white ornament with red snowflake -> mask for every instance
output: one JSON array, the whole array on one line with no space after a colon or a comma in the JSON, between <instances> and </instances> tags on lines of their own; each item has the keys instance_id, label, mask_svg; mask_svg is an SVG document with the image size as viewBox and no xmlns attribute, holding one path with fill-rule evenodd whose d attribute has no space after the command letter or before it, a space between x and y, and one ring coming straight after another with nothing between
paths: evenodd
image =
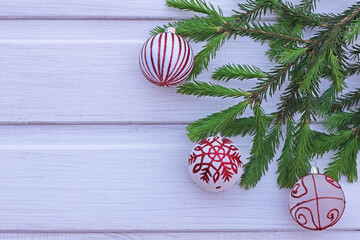
<instances>
[{"instance_id":1,"label":"white ornament with red snowflake","mask_svg":"<svg viewBox=\"0 0 360 240\"><path fill-rule=\"evenodd\" d=\"M289 211L295 221L301 226L307 229L314 230L323 230L334 225L340 220L345 208L345 198L344 193L339 183L332 178L323 174L315 173L306 176L299 180L294 186L290 194L289 203Z\"/></svg>"},{"instance_id":2,"label":"white ornament with red snowflake","mask_svg":"<svg viewBox=\"0 0 360 240\"><path fill-rule=\"evenodd\" d=\"M188 160L188 168L191 178L197 185L205 190L212 192L217 192L226 190L235 185L240 179L243 169L243 165L240 159L241 157L239 150L230 139L217 136L215 137L211 137L204 139L196 145L192 151Z\"/></svg>"},{"instance_id":3,"label":"white ornament with red snowflake","mask_svg":"<svg viewBox=\"0 0 360 240\"><path fill-rule=\"evenodd\" d=\"M149 38L144 44L140 52L139 61L140 68L144 76L152 83L158 86L162 86L166 87L177 84L186 79L192 71L194 63L194 56L192 48L187 41L175 33L175 28L168 28L166 32L157 34Z\"/></svg>"}]
</instances>

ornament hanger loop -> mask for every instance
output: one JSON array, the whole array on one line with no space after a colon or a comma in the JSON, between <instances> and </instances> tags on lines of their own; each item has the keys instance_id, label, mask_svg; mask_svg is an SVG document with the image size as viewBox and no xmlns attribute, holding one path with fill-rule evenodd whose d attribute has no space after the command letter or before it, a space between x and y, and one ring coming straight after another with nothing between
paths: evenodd
<instances>
[{"instance_id":1,"label":"ornament hanger loop","mask_svg":"<svg viewBox=\"0 0 360 240\"><path fill-rule=\"evenodd\" d=\"M176 29L173 27L168 27L165 31L165 32L170 33L174 33L175 34L176 33Z\"/></svg>"},{"instance_id":2,"label":"ornament hanger loop","mask_svg":"<svg viewBox=\"0 0 360 240\"><path fill-rule=\"evenodd\" d=\"M312 164L310 171L311 174L319 174L320 172L316 162L314 159L312 159L309 161L313 163Z\"/></svg>"},{"instance_id":3,"label":"ornament hanger loop","mask_svg":"<svg viewBox=\"0 0 360 240\"><path fill-rule=\"evenodd\" d=\"M311 174L318 174L319 172L319 168L316 166L312 166L311 169Z\"/></svg>"}]
</instances>

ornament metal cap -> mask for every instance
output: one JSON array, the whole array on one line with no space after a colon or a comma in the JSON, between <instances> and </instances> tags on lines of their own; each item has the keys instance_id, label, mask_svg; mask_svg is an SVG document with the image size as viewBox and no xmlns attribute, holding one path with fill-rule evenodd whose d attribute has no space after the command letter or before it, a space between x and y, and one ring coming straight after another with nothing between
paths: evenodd
<instances>
[{"instance_id":1,"label":"ornament metal cap","mask_svg":"<svg viewBox=\"0 0 360 240\"><path fill-rule=\"evenodd\" d=\"M170 33L174 33L175 34L176 33L176 29L173 27L168 27L165 31L165 32Z\"/></svg>"},{"instance_id":2,"label":"ornament metal cap","mask_svg":"<svg viewBox=\"0 0 360 240\"><path fill-rule=\"evenodd\" d=\"M311 169L311 174L316 174L320 173L319 170L320 169L316 166L312 166Z\"/></svg>"}]
</instances>

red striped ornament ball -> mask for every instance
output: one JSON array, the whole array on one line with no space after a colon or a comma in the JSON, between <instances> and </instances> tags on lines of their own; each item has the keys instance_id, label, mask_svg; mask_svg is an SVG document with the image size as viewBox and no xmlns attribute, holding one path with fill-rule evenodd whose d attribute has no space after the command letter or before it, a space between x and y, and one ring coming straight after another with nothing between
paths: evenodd
<instances>
[{"instance_id":1,"label":"red striped ornament ball","mask_svg":"<svg viewBox=\"0 0 360 240\"><path fill-rule=\"evenodd\" d=\"M166 87L177 84L186 79L192 71L194 63L194 54L192 49L188 42L180 36L175 33L175 28L168 28L165 33L160 33L148 39L144 44L141 50L139 60L140 67L143 74L149 81L158 86L162 86Z\"/></svg>"}]
</instances>

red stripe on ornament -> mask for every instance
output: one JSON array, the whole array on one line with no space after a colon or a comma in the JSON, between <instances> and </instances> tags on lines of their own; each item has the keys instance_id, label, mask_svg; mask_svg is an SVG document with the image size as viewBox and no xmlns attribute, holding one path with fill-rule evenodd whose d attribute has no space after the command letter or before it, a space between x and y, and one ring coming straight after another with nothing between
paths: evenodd
<instances>
[{"instance_id":1,"label":"red stripe on ornament","mask_svg":"<svg viewBox=\"0 0 360 240\"><path fill-rule=\"evenodd\" d=\"M170 60L169 62L166 75L165 78L167 82L168 80L168 78L172 62L174 49L174 35L176 34L170 33L171 35L171 45L172 43L171 50Z\"/></svg>"},{"instance_id":2,"label":"red stripe on ornament","mask_svg":"<svg viewBox=\"0 0 360 240\"><path fill-rule=\"evenodd\" d=\"M184 55L182 57L180 65L175 69L174 69L175 71L174 76L173 74L169 80L171 82L175 82L177 77L180 73L179 71L183 68L183 64L186 57L186 53L187 49L186 50L187 45L186 47L186 42L184 42L183 38L179 36L178 35L179 39L180 46L182 45L181 43L185 44L184 45ZM182 51L179 51L179 58L182 54Z\"/></svg>"},{"instance_id":3,"label":"red stripe on ornament","mask_svg":"<svg viewBox=\"0 0 360 240\"><path fill-rule=\"evenodd\" d=\"M189 76L191 71L192 71L193 67L192 63L185 72L178 80L177 82L180 82L184 80Z\"/></svg>"},{"instance_id":4,"label":"red stripe on ornament","mask_svg":"<svg viewBox=\"0 0 360 240\"><path fill-rule=\"evenodd\" d=\"M171 81L173 72L174 72L177 67L177 65L179 62L181 54L182 48L181 44L181 40L179 36L175 34L174 35L178 38L179 46L179 52L176 63L175 64L169 75L169 77L168 81Z\"/></svg>"},{"instance_id":5,"label":"red stripe on ornament","mask_svg":"<svg viewBox=\"0 0 360 240\"><path fill-rule=\"evenodd\" d=\"M165 33L164 34L164 45L163 56L162 61L161 74L161 78L163 82L166 82L166 79L164 77L164 66L166 53L167 47L167 35L169 34Z\"/></svg>"},{"instance_id":6,"label":"red stripe on ornament","mask_svg":"<svg viewBox=\"0 0 360 240\"><path fill-rule=\"evenodd\" d=\"M152 80L152 76L149 75L152 73L148 71L150 71L147 65L146 58L145 59L144 61L144 52L146 57L146 47L148 42L149 41L147 41L142 48L140 53L140 57L139 62L141 70L145 77L150 81Z\"/></svg>"},{"instance_id":7,"label":"red stripe on ornament","mask_svg":"<svg viewBox=\"0 0 360 240\"><path fill-rule=\"evenodd\" d=\"M142 48L140 54L139 62L140 66L140 68L145 77L149 80L151 79L151 76L149 74L148 69L147 71L145 64L147 63L144 63L144 51L147 41Z\"/></svg>"},{"instance_id":8,"label":"red stripe on ornament","mask_svg":"<svg viewBox=\"0 0 360 240\"><path fill-rule=\"evenodd\" d=\"M152 77L147 80L152 80L152 82L156 80L156 75L155 77L148 64L147 58L148 60L147 55L147 48L150 41L151 40L156 36L151 37L153 38L148 39L148 42L147 40L146 45L144 49L144 58L143 60L146 64L147 69L149 73L151 76ZM151 55L151 52L150 53Z\"/></svg>"},{"instance_id":9,"label":"red stripe on ornament","mask_svg":"<svg viewBox=\"0 0 360 240\"><path fill-rule=\"evenodd\" d=\"M153 52L153 46L154 42L153 44L155 37L156 39L156 36L160 35L158 34L154 36L151 40L150 47L151 61L154 72L157 77L156 81L157 80L159 79L159 75L157 71L156 70L155 63L154 65Z\"/></svg>"},{"instance_id":10,"label":"red stripe on ornament","mask_svg":"<svg viewBox=\"0 0 360 240\"><path fill-rule=\"evenodd\" d=\"M180 76L183 72L185 68L186 67L190 57L190 47L188 43L182 38L181 38L185 46L185 51L184 56L182 60L182 63L185 59L185 62L183 66L181 63L182 66L174 77L175 78L179 79L179 74ZM175 82L177 82L176 79Z\"/></svg>"},{"instance_id":11,"label":"red stripe on ornament","mask_svg":"<svg viewBox=\"0 0 360 240\"><path fill-rule=\"evenodd\" d=\"M163 34L162 32L159 36L158 45L158 53L157 64L158 76L161 83L162 81L161 68L160 64L161 58L160 60L161 54L161 42Z\"/></svg>"},{"instance_id":12,"label":"red stripe on ornament","mask_svg":"<svg viewBox=\"0 0 360 240\"><path fill-rule=\"evenodd\" d=\"M187 78L191 71L192 71L194 64L194 59L193 55L194 57L193 51L190 45L189 46L190 50L189 55L190 61L188 67L187 71L186 69L186 75L185 73L184 78Z\"/></svg>"},{"instance_id":13,"label":"red stripe on ornament","mask_svg":"<svg viewBox=\"0 0 360 240\"><path fill-rule=\"evenodd\" d=\"M189 55L190 61L188 65L187 64L187 69L183 71L185 72L180 76L178 81L176 82L179 82L185 80L189 75L193 68L193 63L194 61L192 56L193 56L192 50L190 46L190 51Z\"/></svg>"},{"instance_id":14,"label":"red stripe on ornament","mask_svg":"<svg viewBox=\"0 0 360 240\"><path fill-rule=\"evenodd\" d=\"M178 79L182 79L185 75L187 70L188 70L189 66L190 54L190 45L186 42L187 41L183 39L183 40L187 47L186 50L185 59L186 59L184 64L177 77Z\"/></svg>"}]
</instances>

